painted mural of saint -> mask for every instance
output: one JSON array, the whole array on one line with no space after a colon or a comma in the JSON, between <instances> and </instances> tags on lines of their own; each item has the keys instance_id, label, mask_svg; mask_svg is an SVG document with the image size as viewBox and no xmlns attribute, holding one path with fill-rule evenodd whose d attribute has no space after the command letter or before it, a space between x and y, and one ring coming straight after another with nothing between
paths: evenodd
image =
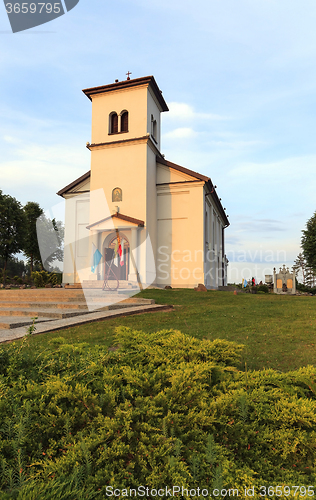
<instances>
[{"instance_id":1,"label":"painted mural of saint","mask_svg":"<svg viewBox=\"0 0 316 500\"><path fill-rule=\"evenodd\" d=\"M122 190L119 188L115 188L112 193L112 200L113 202L117 202L122 201Z\"/></svg>"}]
</instances>

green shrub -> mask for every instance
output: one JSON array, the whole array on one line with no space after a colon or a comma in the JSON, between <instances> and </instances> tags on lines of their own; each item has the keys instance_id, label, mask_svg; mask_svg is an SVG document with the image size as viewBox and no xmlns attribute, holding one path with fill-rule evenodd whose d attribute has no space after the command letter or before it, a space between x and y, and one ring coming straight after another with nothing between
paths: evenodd
<instances>
[{"instance_id":1,"label":"green shrub","mask_svg":"<svg viewBox=\"0 0 316 500\"><path fill-rule=\"evenodd\" d=\"M58 274L54 273L49 273L43 270L41 271L34 271L31 275L31 277L34 283L37 287L45 287L45 285L50 283L50 284L54 285L58 284L60 280Z\"/></svg>"},{"instance_id":2,"label":"green shrub","mask_svg":"<svg viewBox=\"0 0 316 500\"><path fill-rule=\"evenodd\" d=\"M9 498L30 499L71 498L106 498L106 486L133 488L143 484L151 488L176 485L188 488L238 488L242 497L244 488L263 485L310 484L315 483L316 415L316 371L314 366L283 374L272 370L245 372L237 370L244 347L223 340L201 341L172 330L165 330L151 334L119 327L116 334L117 350L110 352L101 346L91 347L86 343L68 344L63 337L56 337L45 350L34 352L27 336L22 343L0 347L0 491Z\"/></svg>"},{"instance_id":3,"label":"green shrub","mask_svg":"<svg viewBox=\"0 0 316 500\"><path fill-rule=\"evenodd\" d=\"M260 292L269 293L269 288L268 286L263 284L264 285L259 285L257 288L259 293Z\"/></svg>"},{"instance_id":4,"label":"green shrub","mask_svg":"<svg viewBox=\"0 0 316 500\"><path fill-rule=\"evenodd\" d=\"M296 279L296 289L299 291L307 293L311 293L315 295L316 293L316 287L311 287L307 285L301 284L303 283L298 283Z\"/></svg>"}]
</instances>

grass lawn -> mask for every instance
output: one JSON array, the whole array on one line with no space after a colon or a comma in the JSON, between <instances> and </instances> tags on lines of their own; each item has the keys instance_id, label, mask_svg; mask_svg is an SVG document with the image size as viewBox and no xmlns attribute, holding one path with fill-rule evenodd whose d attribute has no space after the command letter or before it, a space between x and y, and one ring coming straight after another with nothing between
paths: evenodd
<instances>
[{"instance_id":1,"label":"grass lawn","mask_svg":"<svg viewBox=\"0 0 316 500\"><path fill-rule=\"evenodd\" d=\"M247 364L247 369L258 369L271 368L285 372L290 370L294 370L309 364L316 365L316 297L306 296L261 295L243 294L235 295L231 292L208 291L207 293L175 289L173 290L145 290L139 296L155 299L158 304L173 304L174 310L170 312L162 312L130 316L73 327L57 332L35 336L31 340L32 349L39 343L42 348L51 338L63 336L69 342L83 342L111 346L113 342L113 336L116 326L123 325L149 333L163 329L175 329L200 339L225 339L246 345L241 369Z\"/></svg>"}]
</instances>

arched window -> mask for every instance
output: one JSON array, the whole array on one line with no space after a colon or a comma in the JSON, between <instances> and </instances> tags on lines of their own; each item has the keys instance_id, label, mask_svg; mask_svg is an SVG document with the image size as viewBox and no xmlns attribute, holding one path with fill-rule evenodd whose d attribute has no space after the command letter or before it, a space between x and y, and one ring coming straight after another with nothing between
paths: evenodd
<instances>
[{"instance_id":1,"label":"arched window","mask_svg":"<svg viewBox=\"0 0 316 500\"><path fill-rule=\"evenodd\" d=\"M114 133L118 133L118 117L117 113L113 112L110 116L110 132L108 133L116 134Z\"/></svg>"},{"instance_id":2,"label":"arched window","mask_svg":"<svg viewBox=\"0 0 316 500\"><path fill-rule=\"evenodd\" d=\"M129 112L125 111L121 114L121 132L128 132L128 113Z\"/></svg>"},{"instance_id":3,"label":"arched window","mask_svg":"<svg viewBox=\"0 0 316 500\"><path fill-rule=\"evenodd\" d=\"M117 187L113 189L112 194L112 202L117 202L122 201L122 189L118 187Z\"/></svg>"}]
</instances>

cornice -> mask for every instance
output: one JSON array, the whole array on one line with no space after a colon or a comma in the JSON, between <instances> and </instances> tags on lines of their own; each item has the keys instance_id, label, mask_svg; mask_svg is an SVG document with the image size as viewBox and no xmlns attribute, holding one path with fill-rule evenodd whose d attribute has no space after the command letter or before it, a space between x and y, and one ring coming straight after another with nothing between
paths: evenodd
<instances>
[{"instance_id":1,"label":"cornice","mask_svg":"<svg viewBox=\"0 0 316 500\"><path fill-rule=\"evenodd\" d=\"M142 143L146 143L149 139L149 135L139 137L108 142L100 143L87 144L86 147L91 151L98 149L104 149L108 147L112 147L129 145Z\"/></svg>"}]
</instances>

